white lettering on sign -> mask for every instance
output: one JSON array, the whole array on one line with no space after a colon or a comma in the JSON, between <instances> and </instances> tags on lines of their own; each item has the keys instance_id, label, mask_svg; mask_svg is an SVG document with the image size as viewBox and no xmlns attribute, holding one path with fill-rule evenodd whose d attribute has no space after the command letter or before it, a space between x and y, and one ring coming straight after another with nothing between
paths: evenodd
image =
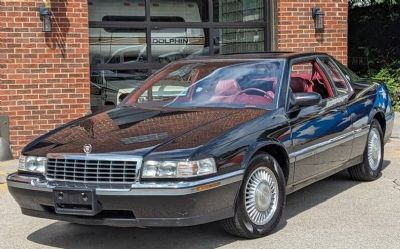
<instances>
[{"instance_id":1,"label":"white lettering on sign","mask_svg":"<svg viewBox=\"0 0 400 249\"><path fill-rule=\"evenodd\" d=\"M189 43L189 39L187 38L153 38L152 41L153 44L187 44Z\"/></svg>"}]
</instances>

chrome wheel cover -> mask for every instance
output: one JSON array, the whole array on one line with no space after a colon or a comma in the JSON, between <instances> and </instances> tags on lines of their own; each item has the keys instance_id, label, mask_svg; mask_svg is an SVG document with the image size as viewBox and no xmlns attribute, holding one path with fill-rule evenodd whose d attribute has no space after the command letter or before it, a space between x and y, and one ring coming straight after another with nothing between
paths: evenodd
<instances>
[{"instance_id":1,"label":"chrome wheel cover","mask_svg":"<svg viewBox=\"0 0 400 249\"><path fill-rule=\"evenodd\" d=\"M367 152L369 167L374 171L378 169L380 165L382 157L382 146L381 139L379 131L375 128L372 128L370 132L368 137Z\"/></svg>"},{"instance_id":2,"label":"chrome wheel cover","mask_svg":"<svg viewBox=\"0 0 400 249\"><path fill-rule=\"evenodd\" d=\"M245 209L248 216L253 223L257 225L265 225L271 220L277 209L278 203L279 194L278 183L277 179L274 173L269 168L265 167L261 167L253 171L251 175L247 181L245 187Z\"/></svg>"}]
</instances>

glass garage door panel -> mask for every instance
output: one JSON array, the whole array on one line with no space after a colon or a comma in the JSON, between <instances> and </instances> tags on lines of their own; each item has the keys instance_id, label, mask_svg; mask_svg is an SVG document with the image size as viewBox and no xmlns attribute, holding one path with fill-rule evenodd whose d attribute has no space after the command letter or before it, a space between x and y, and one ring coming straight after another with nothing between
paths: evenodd
<instances>
[{"instance_id":1,"label":"glass garage door panel","mask_svg":"<svg viewBox=\"0 0 400 249\"><path fill-rule=\"evenodd\" d=\"M90 65L99 64L107 64L107 65L123 63L139 63L147 61L146 54L146 35L144 30L137 29L117 28L91 28L89 34L90 56Z\"/></svg>"},{"instance_id":2,"label":"glass garage door panel","mask_svg":"<svg viewBox=\"0 0 400 249\"><path fill-rule=\"evenodd\" d=\"M147 61L147 48L145 31L140 29L126 28L91 28L89 40L90 42L90 62L91 70L90 74L91 94L91 102L92 110L95 111L104 106L115 106L120 103L122 99L134 89L141 85L148 76L148 70L137 68L142 64ZM121 66L128 69L120 70Z\"/></svg>"},{"instance_id":3,"label":"glass garage door panel","mask_svg":"<svg viewBox=\"0 0 400 249\"><path fill-rule=\"evenodd\" d=\"M265 9L264 4L265 0L234 0L236 1L228 0L214 0L214 22L240 22L263 21L264 17Z\"/></svg>"},{"instance_id":4,"label":"glass garage door panel","mask_svg":"<svg viewBox=\"0 0 400 249\"><path fill-rule=\"evenodd\" d=\"M159 22L204 22L208 21L208 14L207 10L208 8L208 0L151 0L150 9L151 20Z\"/></svg>"},{"instance_id":5,"label":"glass garage door panel","mask_svg":"<svg viewBox=\"0 0 400 249\"><path fill-rule=\"evenodd\" d=\"M145 21L145 5L143 0L88 0L89 21L101 22L102 21L111 21L112 17L116 18L121 17L119 18L126 17L131 17L130 21Z\"/></svg>"},{"instance_id":6,"label":"glass garage door panel","mask_svg":"<svg viewBox=\"0 0 400 249\"><path fill-rule=\"evenodd\" d=\"M253 52L263 52L265 47L264 40L264 29L260 28L249 28L239 29L226 28L222 29L217 29L215 34L215 38L220 54L244 53Z\"/></svg>"}]
</instances>

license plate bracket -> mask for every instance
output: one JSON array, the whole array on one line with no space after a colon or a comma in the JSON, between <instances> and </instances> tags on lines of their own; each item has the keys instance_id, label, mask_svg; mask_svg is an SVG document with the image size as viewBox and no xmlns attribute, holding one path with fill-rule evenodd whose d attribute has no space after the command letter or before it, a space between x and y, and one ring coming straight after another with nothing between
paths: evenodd
<instances>
[{"instance_id":1,"label":"license plate bracket","mask_svg":"<svg viewBox=\"0 0 400 249\"><path fill-rule=\"evenodd\" d=\"M58 188L53 190L53 194L55 210L56 214L80 215L89 216L93 216L97 214L102 210L96 196L95 189L62 189Z\"/></svg>"}]
</instances>

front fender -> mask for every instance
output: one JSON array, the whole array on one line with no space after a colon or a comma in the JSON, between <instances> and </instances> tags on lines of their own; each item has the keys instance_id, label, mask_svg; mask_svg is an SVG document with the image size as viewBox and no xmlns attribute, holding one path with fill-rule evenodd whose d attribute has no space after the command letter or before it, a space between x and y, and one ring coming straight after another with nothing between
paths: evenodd
<instances>
[{"instance_id":1,"label":"front fender","mask_svg":"<svg viewBox=\"0 0 400 249\"><path fill-rule=\"evenodd\" d=\"M260 141L250 145L242 163L241 168L246 170L249 164L249 163L254 156L256 154L261 151L265 151L262 149L268 146L275 146L280 148L285 154L286 161L286 165L289 165L289 154L284 145L278 141L272 140L273 139L265 141Z\"/></svg>"},{"instance_id":2,"label":"front fender","mask_svg":"<svg viewBox=\"0 0 400 249\"><path fill-rule=\"evenodd\" d=\"M384 136L384 141L387 142L391 135L395 116L392 106L392 102L389 93L388 89L385 84L379 84L377 83L375 100L374 101L373 106L369 115L368 123L370 124L375 117L379 117L379 122L383 122Z\"/></svg>"}]
</instances>

